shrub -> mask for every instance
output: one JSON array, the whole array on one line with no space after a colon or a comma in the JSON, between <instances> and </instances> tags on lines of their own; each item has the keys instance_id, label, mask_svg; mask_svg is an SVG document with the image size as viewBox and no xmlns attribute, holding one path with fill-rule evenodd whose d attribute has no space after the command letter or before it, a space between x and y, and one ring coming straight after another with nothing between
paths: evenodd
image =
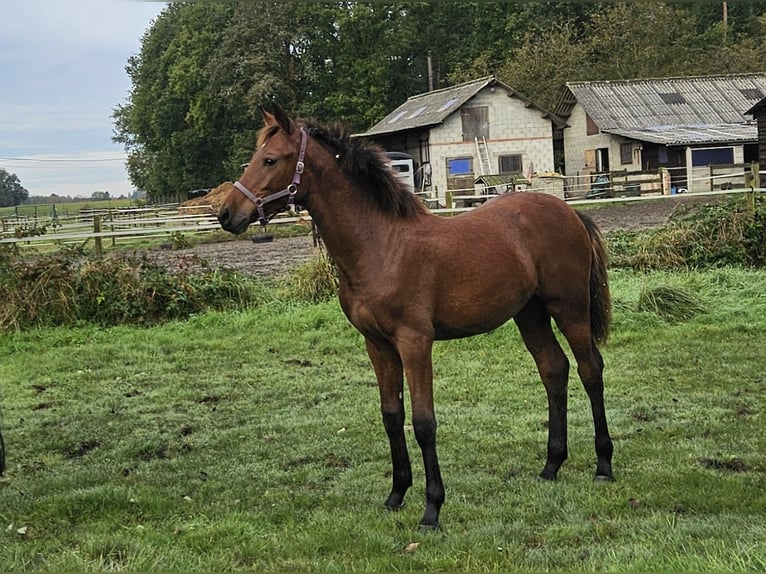
<instances>
[{"instance_id":1,"label":"shrub","mask_svg":"<svg viewBox=\"0 0 766 574\"><path fill-rule=\"evenodd\" d=\"M281 288L284 297L298 301L314 303L329 300L336 295L338 287L337 269L328 254L322 249L317 249L313 258L298 268L293 274L288 276L282 281Z\"/></svg>"},{"instance_id":2,"label":"shrub","mask_svg":"<svg viewBox=\"0 0 766 574\"><path fill-rule=\"evenodd\" d=\"M719 202L682 210L673 215L667 225L659 229L635 233L621 232L608 234L607 239L611 265L639 270L663 270L720 267L732 265L759 267L766 265L766 198L761 193L750 202L743 196L731 197Z\"/></svg>"},{"instance_id":3,"label":"shrub","mask_svg":"<svg viewBox=\"0 0 766 574\"><path fill-rule=\"evenodd\" d=\"M255 300L255 292L251 278L233 270L204 268L194 271L186 264L175 270L169 270L151 261L145 256L114 254L104 258L91 258L80 248L64 248L59 253L28 260L9 250L0 251L0 331L32 327L61 325L84 321L103 325L130 324L151 324L165 320L182 318L207 309L237 308L246 306Z\"/></svg>"}]
</instances>

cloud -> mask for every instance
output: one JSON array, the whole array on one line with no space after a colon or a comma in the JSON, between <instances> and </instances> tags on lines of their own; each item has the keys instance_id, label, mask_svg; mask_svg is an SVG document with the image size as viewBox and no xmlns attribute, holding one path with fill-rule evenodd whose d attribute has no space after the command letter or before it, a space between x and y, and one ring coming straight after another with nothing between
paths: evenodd
<instances>
[{"instance_id":1,"label":"cloud","mask_svg":"<svg viewBox=\"0 0 766 574\"><path fill-rule=\"evenodd\" d=\"M3 21L7 23L0 35L0 68L3 72L0 84L0 157L65 158L80 158L81 161L59 162L54 161L12 162L0 158L0 166L16 174L32 195L46 195L53 189L73 189L78 186L113 192L109 187L131 190L122 161L108 166L93 160L101 154L117 157L124 156L123 149L111 141L113 129L112 109L126 101L131 85L124 69L129 57L139 52L143 35L165 6L165 2L138 2L123 0L29 0L22 2L4 2Z\"/></svg>"},{"instance_id":2,"label":"cloud","mask_svg":"<svg viewBox=\"0 0 766 574\"><path fill-rule=\"evenodd\" d=\"M123 52L127 49L139 49L142 33L166 4L162 2L140 2L121 0L30 0L22 2L7 2L3 7L3 20L11 25L4 28L0 46L8 44L55 55L57 48L66 47L67 52L90 51L95 47L102 49L115 49Z\"/></svg>"},{"instance_id":3,"label":"cloud","mask_svg":"<svg viewBox=\"0 0 766 574\"><path fill-rule=\"evenodd\" d=\"M30 195L49 195L90 197L94 191L108 191L112 196L129 195L135 190L125 176L126 155L116 150L71 154L39 154L16 158L0 157L0 168L17 175L22 186L29 191Z\"/></svg>"}]
</instances>

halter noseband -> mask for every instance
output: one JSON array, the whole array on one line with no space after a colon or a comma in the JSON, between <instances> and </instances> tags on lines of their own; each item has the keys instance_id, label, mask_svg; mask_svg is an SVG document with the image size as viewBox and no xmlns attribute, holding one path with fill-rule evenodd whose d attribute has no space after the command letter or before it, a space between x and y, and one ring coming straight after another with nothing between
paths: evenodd
<instances>
[{"instance_id":1,"label":"halter noseband","mask_svg":"<svg viewBox=\"0 0 766 574\"><path fill-rule=\"evenodd\" d=\"M258 211L258 220L261 225L265 226L269 221L279 210L270 217L266 216L264 209L265 204L281 199L287 196L288 199L284 209L290 211L294 211L295 207L295 199L305 166L304 161L308 138L306 128L300 127L301 143L296 167L292 181L285 189L262 198L257 196L253 193L243 184L239 181L234 182L234 187L254 203Z\"/></svg>"}]
</instances>

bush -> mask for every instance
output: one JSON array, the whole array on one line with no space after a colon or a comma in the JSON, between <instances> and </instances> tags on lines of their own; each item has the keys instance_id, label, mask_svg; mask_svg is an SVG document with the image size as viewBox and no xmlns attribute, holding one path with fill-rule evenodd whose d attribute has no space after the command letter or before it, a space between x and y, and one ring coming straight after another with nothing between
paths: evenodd
<instances>
[{"instance_id":1,"label":"bush","mask_svg":"<svg viewBox=\"0 0 766 574\"><path fill-rule=\"evenodd\" d=\"M339 284L337 270L329 255L322 249L317 249L313 258L298 268L294 273L283 280L281 287L282 292L285 298L291 299L303 302L316 303L326 301L336 296Z\"/></svg>"},{"instance_id":2,"label":"bush","mask_svg":"<svg viewBox=\"0 0 766 574\"><path fill-rule=\"evenodd\" d=\"M607 242L612 267L621 267L639 270L668 270L690 268L695 269L735 265L739 266L762 267L766 264L766 197L760 193L750 202L747 196L731 197L714 204L703 205L680 211L673 216L667 225L659 229L635 233L621 232L608 234Z\"/></svg>"},{"instance_id":3,"label":"bush","mask_svg":"<svg viewBox=\"0 0 766 574\"><path fill-rule=\"evenodd\" d=\"M64 248L60 252L30 260L23 258L14 250L0 250L0 331L40 326L54 326L84 321L102 325L131 324L153 324L164 320L184 318L194 313L209 309L239 308L252 303L255 297L252 279L236 271L224 269L193 271L187 266L171 271L151 261L145 256L114 254L105 258L91 258L80 248Z\"/></svg>"}]
</instances>

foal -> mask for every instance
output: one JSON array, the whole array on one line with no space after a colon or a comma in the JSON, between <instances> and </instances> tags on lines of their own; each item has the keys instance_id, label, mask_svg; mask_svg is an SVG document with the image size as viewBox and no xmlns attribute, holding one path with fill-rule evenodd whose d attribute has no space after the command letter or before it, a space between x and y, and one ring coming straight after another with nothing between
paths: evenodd
<instances>
[{"instance_id":1,"label":"foal","mask_svg":"<svg viewBox=\"0 0 766 574\"><path fill-rule=\"evenodd\" d=\"M535 362L547 393L549 424L546 464L539 476L552 481L567 456L567 388L569 363L553 332L552 318L572 349L580 378L590 399L595 431L596 479L611 480L612 441L609 436L603 398L603 360L596 344L606 339L609 330L610 298L606 270L606 255L601 235L590 219L551 195L528 193L505 194L472 211L446 219L430 213L416 196L402 189L386 163L379 148L360 138L350 138L339 128L295 123L280 110L264 114L265 126L259 134L257 148L246 170L221 204L218 219L223 229L239 235L254 221L266 222L275 214L299 203L308 210L339 270L339 299L344 313L363 336L379 387L383 423L389 439L393 469L393 485L385 504L390 509L400 508L413 477L405 436L404 379L408 388L415 437L421 451L426 475L426 501L421 526L436 529L445 495L436 449L436 421L433 402L432 342L492 331L513 317Z\"/></svg>"}]
</instances>

